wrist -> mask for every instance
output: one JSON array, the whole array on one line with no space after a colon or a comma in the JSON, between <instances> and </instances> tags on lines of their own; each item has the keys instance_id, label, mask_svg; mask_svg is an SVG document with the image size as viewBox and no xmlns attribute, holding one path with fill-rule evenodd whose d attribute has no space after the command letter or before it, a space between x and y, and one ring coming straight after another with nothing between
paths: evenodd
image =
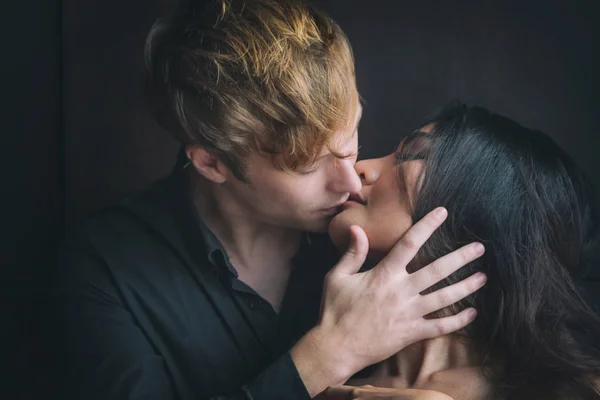
<instances>
[{"instance_id":1,"label":"wrist","mask_svg":"<svg viewBox=\"0 0 600 400\"><path fill-rule=\"evenodd\" d=\"M320 326L317 326L307 333L308 338L312 341L319 352L318 354L323 364L331 373L336 379L336 384L340 384L344 382L361 369L357 364L353 352L346 346L344 338L335 335L335 333L324 329Z\"/></svg>"},{"instance_id":2,"label":"wrist","mask_svg":"<svg viewBox=\"0 0 600 400\"><path fill-rule=\"evenodd\" d=\"M305 385L312 397L329 387L343 384L347 379L360 369L355 367L348 353L334 336L317 326L300 339L290 352L292 358Z\"/></svg>"}]
</instances>

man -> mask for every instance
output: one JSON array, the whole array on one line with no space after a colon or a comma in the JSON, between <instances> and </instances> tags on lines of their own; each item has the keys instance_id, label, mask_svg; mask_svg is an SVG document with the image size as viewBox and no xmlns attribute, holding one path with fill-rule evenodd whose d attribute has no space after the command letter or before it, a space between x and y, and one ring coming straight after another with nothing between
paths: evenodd
<instances>
[{"instance_id":1,"label":"man","mask_svg":"<svg viewBox=\"0 0 600 400\"><path fill-rule=\"evenodd\" d=\"M357 155L357 133L361 112L350 45L338 26L311 7L296 0L183 1L173 14L154 25L147 42L148 97L159 122L181 142L184 150L172 175L141 195L96 216L70 237L60 262L57 298L63 350L65 398L91 399L309 399L330 386L339 385L364 368L386 358L415 341L461 329L475 317L472 310L441 320L425 320L422 316L449 305L479 288L484 283L470 278L441 293L423 296L419 293L480 255L469 245L410 276L404 268L421 245L446 216L441 208L416 224L383 262L367 272L358 273L369 247L363 231L353 227L348 251L339 259L322 233L351 193L361 189L360 179L353 168Z\"/></svg>"}]
</instances>

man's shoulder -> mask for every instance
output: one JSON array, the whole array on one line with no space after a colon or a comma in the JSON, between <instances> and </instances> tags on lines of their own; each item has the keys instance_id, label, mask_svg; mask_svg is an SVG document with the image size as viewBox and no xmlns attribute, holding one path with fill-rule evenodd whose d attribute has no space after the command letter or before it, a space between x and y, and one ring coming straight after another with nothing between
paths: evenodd
<instances>
[{"instance_id":1,"label":"man's shoulder","mask_svg":"<svg viewBox=\"0 0 600 400\"><path fill-rule=\"evenodd\" d=\"M160 288L164 290L164 282L180 281L180 277L189 274L191 270L204 270L199 263L201 258L190 252L190 247L176 212L168 201L164 201L164 191L154 186L150 190L131 197L116 205L99 211L89 216L69 232L63 244L59 250L57 278L67 282L77 281L79 286L98 287L108 290L116 285L124 290L133 290L140 295L153 293ZM200 248L193 251L204 251Z\"/></svg>"},{"instance_id":2,"label":"man's shoulder","mask_svg":"<svg viewBox=\"0 0 600 400\"><path fill-rule=\"evenodd\" d=\"M98 210L88 215L69 230L67 237L71 239L79 237L91 240L101 238L106 240L119 238L124 239L130 238L134 239L138 236L123 235L125 232L129 234L139 230L145 225L152 225L161 220L171 218L171 212L167 204L159 195L164 184L160 181L146 190L124 199L118 203Z\"/></svg>"},{"instance_id":3,"label":"man's shoulder","mask_svg":"<svg viewBox=\"0 0 600 400\"><path fill-rule=\"evenodd\" d=\"M177 248L181 236L169 197L169 190L168 183L163 180L156 183L146 190L123 200L118 204L99 210L88 216L67 233L65 247L93 254L105 260L131 258L156 255L157 251L168 249Z\"/></svg>"}]
</instances>

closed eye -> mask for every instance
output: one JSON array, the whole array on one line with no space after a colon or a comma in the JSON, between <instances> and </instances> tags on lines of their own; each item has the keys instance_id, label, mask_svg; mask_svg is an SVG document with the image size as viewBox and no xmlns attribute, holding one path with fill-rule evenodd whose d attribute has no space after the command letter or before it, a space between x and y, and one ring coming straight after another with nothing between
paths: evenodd
<instances>
[{"instance_id":1,"label":"closed eye","mask_svg":"<svg viewBox=\"0 0 600 400\"><path fill-rule=\"evenodd\" d=\"M426 155L421 153L409 154L404 154L400 152L398 152L394 154L394 158L395 158L397 164L404 162L411 161L420 160L424 160L426 156Z\"/></svg>"},{"instance_id":2,"label":"closed eye","mask_svg":"<svg viewBox=\"0 0 600 400\"><path fill-rule=\"evenodd\" d=\"M395 153L395 158L398 164L405 161L424 160L429 152L431 143L430 135L428 133L421 131L415 131L413 134L402 140L397 151Z\"/></svg>"}]
</instances>

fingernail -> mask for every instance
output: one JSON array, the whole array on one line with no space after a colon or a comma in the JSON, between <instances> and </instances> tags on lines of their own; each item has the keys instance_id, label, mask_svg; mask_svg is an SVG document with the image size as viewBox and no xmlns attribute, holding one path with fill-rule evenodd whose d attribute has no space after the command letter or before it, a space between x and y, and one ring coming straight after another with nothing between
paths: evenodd
<instances>
[{"instance_id":1,"label":"fingernail","mask_svg":"<svg viewBox=\"0 0 600 400\"><path fill-rule=\"evenodd\" d=\"M438 207L434 212L434 216L439 219L442 219L446 217L447 215L447 210L443 207Z\"/></svg>"},{"instance_id":2,"label":"fingernail","mask_svg":"<svg viewBox=\"0 0 600 400\"><path fill-rule=\"evenodd\" d=\"M476 254L476 255L480 256L480 255L484 254L485 250L485 248L483 244L479 243L475 243L474 246L474 250Z\"/></svg>"},{"instance_id":3,"label":"fingernail","mask_svg":"<svg viewBox=\"0 0 600 400\"><path fill-rule=\"evenodd\" d=\"M487 276L485 274L481 272L477 272L475 275L475 279L479 282L486 282L487 280Z\"/></svg>"},{"instance_id":4,"label":"fingernail","mask_svg":"<svg viewBox=\"0 0 600 400\"><path fill-rule=\"evenodd\" d=\"M470 319L474 319L477 315L477 310L475 309L470 309L468 313L469 320Z\"/></svg>"}]
</instances>

